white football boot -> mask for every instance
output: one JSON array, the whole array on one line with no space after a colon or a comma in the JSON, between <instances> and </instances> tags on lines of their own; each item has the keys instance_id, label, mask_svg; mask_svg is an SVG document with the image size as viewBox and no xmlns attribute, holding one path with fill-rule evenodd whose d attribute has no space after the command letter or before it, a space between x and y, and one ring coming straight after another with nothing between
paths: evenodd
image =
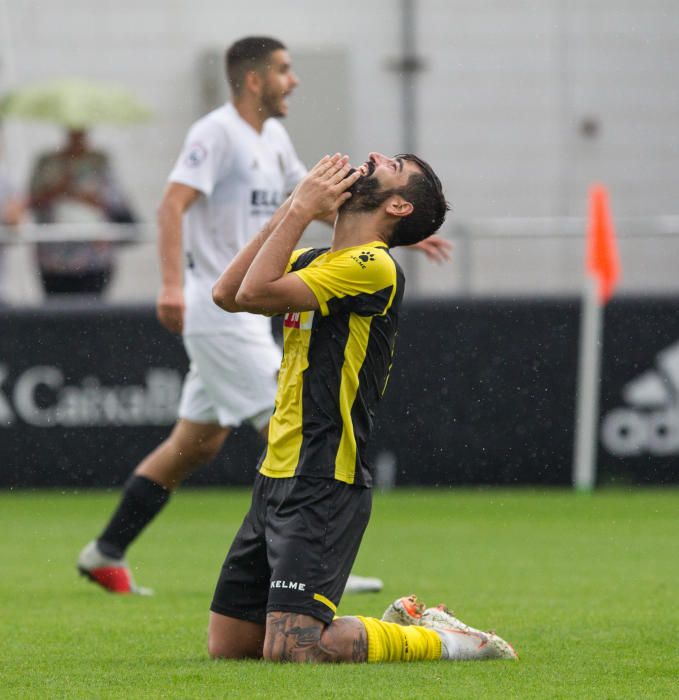
<instances>
[{"instance_id":1,"label":"white football boot","mask_svg":"<svg viewBox=\"0 0 679 700\"><path fill-rule=\"evenodd\" d=\"M384 585L382 581L379 578L358 576L351 574L348 578L344 591L344 593L353 593L376 592L381 591Z\"/></svg>"},{"instance_id":2,"label":"white football boot","mask_svg":"<svg viewBox=\"0 0 679 700\"><path fill-rule=\"evenodd\" d=\"M383 621L395 623L403 626L420 625L422 616L427 604L418 600L417 595L412 595L395 600L386 610L381 619Z\"/></svg>"},{"instance_id":3,"label":"white football boot","mask_svg":"<svg viewBox=\"0 0 679 700\"><path fill-rule=\"evenodd\" d=\"M518 659L518 655L511 645L493 632L484 632L467 625L451 614L446 606L442 604L436 607L426 609L421 615L419 624L423 627L435 630L442 639L442 658L452 660L514 659Z\"/></svg>"},{"instance_id":4,"label":"white football boot","mask_svg":"<svg viewBox=\"0 0 679 700\"><path fill-rule=\"evenodd\" d=\"M78 557L77 566L80 573L109 592L121 594L153 595L153 591L149 588L139 587L135 583L128 565L124 559L117 559L104 555L99 549L95 540L85 546Z\"/></svg>"}]
</instances>

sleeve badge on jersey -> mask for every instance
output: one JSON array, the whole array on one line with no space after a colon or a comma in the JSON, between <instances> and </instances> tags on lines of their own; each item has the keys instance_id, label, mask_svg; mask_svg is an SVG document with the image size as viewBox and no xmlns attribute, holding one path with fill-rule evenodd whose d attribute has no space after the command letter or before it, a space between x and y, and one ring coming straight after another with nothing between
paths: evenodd
<instances>
[{"instance_id":1,"label":"sleeve badge on jersey","mask_svg":"<svg viewBox=\"0 0 679 700\"><path fill-rule=\"evenodd\" d=\"M207 156L207 150L200 142L193 142L189 147L184 160L186 166L194 168L199 166L204 161Z\"/></svg>"}]
</instances>

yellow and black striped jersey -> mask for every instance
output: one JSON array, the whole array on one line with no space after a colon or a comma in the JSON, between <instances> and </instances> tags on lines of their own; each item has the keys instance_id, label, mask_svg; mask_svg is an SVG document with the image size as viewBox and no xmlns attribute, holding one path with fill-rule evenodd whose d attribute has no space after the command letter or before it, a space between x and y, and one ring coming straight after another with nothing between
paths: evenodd
<instances>
[{"instance_id":1,"label":"yellow and black striped jersey","mask_svg":"<svg viewBox=\"0 0 679 700\"><path fill-rule=\"evenodd\" d=\"M404 274L384 243L376 242L331 252L327 249L307 249L294 251L287 272L299 275L316 296L320 310L285 314L283 323L284 353L279 375L275 409L270 423L268 445L260 463L260 470L265 476L282 478L302 475L331 478L350 484L371 486L372 478L366 458L366 447L373 423L375 409L386 387L393 355L399 311L404 289Z\"/></svg>"}]
</instances>

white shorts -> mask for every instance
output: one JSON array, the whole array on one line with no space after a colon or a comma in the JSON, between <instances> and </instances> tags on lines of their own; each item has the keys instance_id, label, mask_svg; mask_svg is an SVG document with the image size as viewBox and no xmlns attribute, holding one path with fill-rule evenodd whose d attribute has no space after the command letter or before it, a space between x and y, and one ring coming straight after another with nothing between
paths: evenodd
<instances>
[{"instance_id":1,"label":"white shorts","mask_svg":"<svg viewBox=\"0 0 679 700\"><path fill-rule=\"evenodd\" d=\"M248 421L258 430L265 427L273 410L277 386L277 376L282 356L281 351L272 338L265 337L247 341L228 335L195 335L182 338L190 361L190 368L185 378L179 408L179 417L198 423L218 423L222 426L237 426Z\"/></svg>"}]
</instances>

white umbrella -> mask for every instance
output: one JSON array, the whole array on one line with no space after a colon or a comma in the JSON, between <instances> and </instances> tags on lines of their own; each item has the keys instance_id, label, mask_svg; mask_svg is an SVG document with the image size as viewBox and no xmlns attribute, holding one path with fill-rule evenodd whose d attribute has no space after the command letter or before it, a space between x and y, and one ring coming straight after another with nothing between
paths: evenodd
<instances>
[{"instance_id":1,"label":"white umbrella","mask_svg":"<svg viewBox=\"0 0 679 700\"><path fill-rule=\"evenodd\" d=\"M18 89L7 94L0 99L0 117L45 121L55 123L74 130L87 128L104 123L125 125L150 119L151 112L125 88L116 85L87 81L79 79L62 79Z\"/></svg>"}]
</instances>

